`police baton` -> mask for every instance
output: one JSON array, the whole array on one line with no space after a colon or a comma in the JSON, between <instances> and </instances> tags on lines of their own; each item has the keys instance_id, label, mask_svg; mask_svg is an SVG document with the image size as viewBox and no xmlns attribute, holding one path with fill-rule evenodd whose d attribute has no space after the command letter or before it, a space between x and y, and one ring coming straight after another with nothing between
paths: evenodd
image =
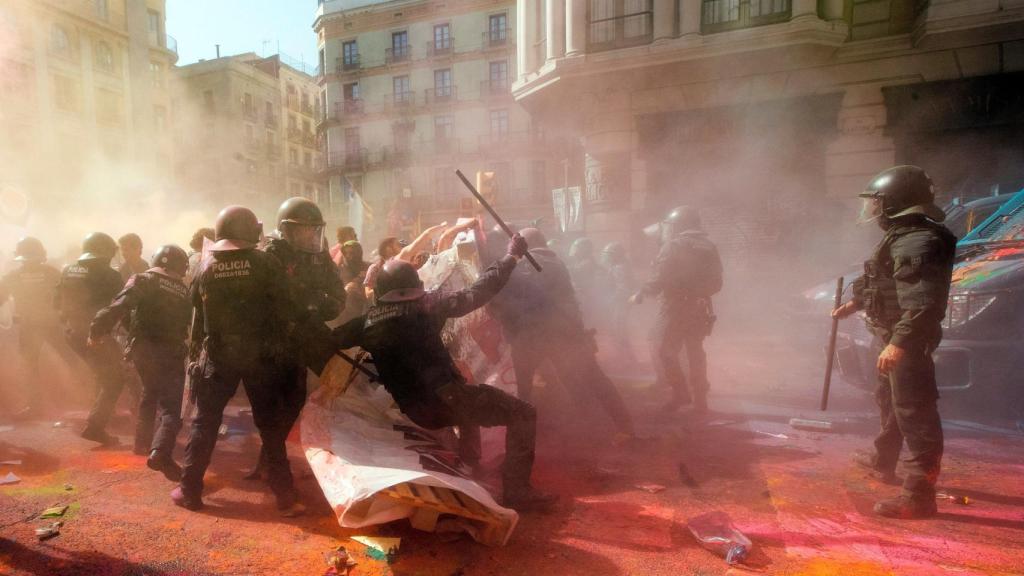
<instances>
[{"instance_id":1,"label":"police baton","mask_svg":"<svg viewBox=\"0 0 1024 576\"><path fill-rule=\"evenodd\" d=\"M824 383L820 406L820 410L825 411L827 410L830 391L831 380L837 341L837 336L839 321L839 317L833 317L828 348L828 353ZM833 310L839 308L841 304L842 296L844 285L844 278L840 276L837 280L835 297Z\"/></svg>"},{"instance_id":2,"label":"police baton","mask_svg":"<svg viewBox=\"0 0 1024 576\"><path fill-rule=\"evenodd\" d=\"M481 205L488 212L507 235L512 238L515 234L477 190L458 168L455 172L458 177L474 196ZM543 271L540 265L527 250L525 257L538 272Z\"/></svg>"},{"instance_id":3,"label":"police baton","mask_svg":"<svg viewBox=\"0 0 1024 576\"><path fill-rule=\"evenodd\" d=\"M357 361L341 350L336 350L335 353L354 368L358 370L368 377L371 382L375 382L379 381L378 375L364 366L363 366L362 362Z\"/></svg>"}]
</instances>

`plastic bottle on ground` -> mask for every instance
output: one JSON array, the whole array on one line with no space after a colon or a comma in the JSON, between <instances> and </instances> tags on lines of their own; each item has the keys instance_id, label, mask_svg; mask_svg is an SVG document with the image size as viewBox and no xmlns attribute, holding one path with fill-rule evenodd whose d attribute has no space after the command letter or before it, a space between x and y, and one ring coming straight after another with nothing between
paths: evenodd
<instances>
[{"instance_id":1,"label":"plastic bottle on ground","mask_svg":"<svg viewBox=\"0 0 1024 576\"><path fill-rule=\"evenodd\" d=\"M714 511L692 518L687 523L687 527L701 545L705 548L723 557L730 564L743 563L752 548L752 543L746 536L736 529L728 515L719 511Z\"/></svg>"}]
</instances>

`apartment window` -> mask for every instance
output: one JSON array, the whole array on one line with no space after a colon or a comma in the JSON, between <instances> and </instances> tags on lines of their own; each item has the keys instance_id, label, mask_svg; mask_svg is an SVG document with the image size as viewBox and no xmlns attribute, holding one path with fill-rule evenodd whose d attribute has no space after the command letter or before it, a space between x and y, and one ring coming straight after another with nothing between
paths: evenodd
<instances>
[{"instance_id":1,"label":"apartment window","mask_svg":"<svg viewBox=\"0 0 1024 576\"><path fill-rule=\"evenodd\" d=\"M303 162L306 167L312 167L312 157L311 153L307 152L305 152L303 156Z\"/></svg>"},{"instance_id":2,"label":"apartment window","mask_svg":"<svg viewBox=\"0 0 1024 576\"><path fill-rule=\"evenodd\" d=\"M149 33L154 34L159 34L160 22L160 13L156 11L150 10L148 12L148 27Z\"/></svg>"},{"instance_id":3,"label":"apartment window","mask_svg":"<svg viewBox=\"0 0 1024 576\"><path fill-rule=\"evenodd\" d=\"M298 165L299 161L299 154L296 148L289 148L289 164L293 166Z\"/></svg>"},{"instance_id":4,"label":"apartment window","mask_svg":"<svg viewBox=\"0 0 1024 576\"><path fill-rule=\"evenodd\" d=\"M433 173L433 187L436 207L440 208L447 207L455 208L455 195L452 188L452 180L451 176L453 169L449 167L435 167Z\"/></svg>"},{"instance_id":5,"label":"apartment window","mask_svg":"<svg viewBox=\"0 0 1024 576\"><path fill-rule=\"evenodd\" d=\"M271 130L266 130L266 143L268 148L272 148L276 146L276 132Z\"/></svg>"},{"instance_id":6,"label":"apartment window","mask_svg":"<svg viewBox=\"0 0 1024 576\"><path fill-rule=\"evenodd\" d=\"M439 115L434 117L434 133L435 145L438 151L446 151L450 149L454 135L454 124L452 115Z\"/></svg>"},{"instance_id":7,"label":"apartment window","mask_svg":"<svg viewBox=\"0 0 1024 576\"><path fill-rule=\"evenodd\" d=\"M490 134L493 140L504 140L508 134L508 111L503 109L504 110L492 110L490 113Z\"/></svg>"},{"instance_id":8,"label":"apartment window","mask_svg":"<svg viewBox=\"0 0 1024 576\"><path fill-rule=\"evenodd\" d=\"M395 150L399 152L408 152L411 148L412 135L416 126L413 122L400 122L393 125L392 129L394 145Z\"/></svg>"},{"instance_id":9,"label":"apartment window","mask_svg":"<svg viewBox=\"0 0 1024 576\"><path fill-rule=\"evenodd\" d=\"M245 126L245 132L246 136L250 141L254 139L255 135L255 129L253 125L247 123Z\"/></svg>"},{"instance_id":10,"label":"apartment window","mask_svg":"<svg viewBox=\"0 0 1024 576\"><path fill-rule=\"evenodd\" d=\"M451 69L443 69L434 71L434 96L437 101L442 101L451 99L453 95L452 76Z\"/></svg>"},{"instance_id":11,"label":"apartment window","mask_svg":"<svg viewBox=\"0 0 1024 576\"><path fill-rule=\"evenodd\" d=\"M304 118L303 123L303 133L308 135L311 134L311 124L309 120Z\"/></svg>"},{"instance_id":12,"label":"apartment window","mask_svg":"<svg viewBox=\"0 0 1024 576\"><path fill-rule=\"evenodd\" d=\"M487 42L491 45L500 45L506 43L508 34L507 19L507 14L502 13L500 14L493 14L489 16L488 21Z\"/></svg>"},{"instance_id":13,"label":"apartment window","mask_svg":"<svg viewBox=\"0 0 1024 576\"><path fill-rule=\"evenodd\" d=\"M97 68L104 71L111 72L114 70L114 59L113 52L109 44L105 42L97 42L95 49L95 63Z\"/></svg>"},{"instance_id":14,"label":"apartment window","mask_svg":"<svg viewBox=\"0 0 1024 576\"><path fill-rule=\"evenodd\" d=\"M62 26L58 24L54 24L51 29L51 48L53 52L64 55L69 55L71 51L71 47L70 38L67 30Z\"/></svg>"},{"instance_id":15,"label":"apartment window","mask_svg":"<svg viewBox=\"0 0 1024 576\"><path fill-rule=\"evenodd\" d=\"M298 122L297 117L293 114L289 114L289 120L288 124L289 130L294 131L298 131Z\"/></svg>"},{"instance_id":16,"label":"apartment window","mask_svg":"<svg viewBox=\"0 0 1024 576\"><path fill-rule=\"evenodd\" d=\"M360 97L360 87L359 83L351 83L343 85L343 96L346 101L354 100L358 100Z\"/></svg>"},{"instance_id":17,"label":"apartment window","mask_svg":"<svg viewBox=\"0 0 1024 576\"><path fill-rule=\"evenodd\" d=\"M358 68L360 64L358 46L357 42L353 40L354 41L347 41L342 44L343 64L343 69L348 70Z\"/></svg>"},{"instance_id":18,"label":"apartment window","mask_svg":"<svg viewBox=\"0 0 1024 576\"><path fill-rule=\"evenodd\" d=\"M589 0L589 30L588 43L591 49L597 50L615 48L647 43L652 40L653 24L652 0Z\"/></svg>"},{"instance_id":19,"label":"apartment window","mask_svg":"<svg viewBox=\"0 0 1024 576\"><path fill-rule=\"evenodd\" d=\"M276 116L275 116L273 103L270 101L265 101L265 117L266 123L271 125L276 124Z\"/></svg>"},{"instance_id":20,"label":"apartment window","mask_svg":"<svg viewBox=\"0 0 1024 576\"><path fill-rule=\"evenodd\" d=\"M359 128L357 127L345 128L344 136L346 160L355 161L360 153L361 147L361 142Z\"/></svg>"},{"instance_id":21,"label":"apartment window","mask_svg":"<svg viewBox=\"0 0 1024 576\"><path fill-rule=\"evenodd\" d=\"M98 90L96 94L96 110L97 120L100 124L109 125L116 125L120 123L121 119L121 98L117 93L107 90Z\"/></svg>"},{"instance_id":22,"label":"apartment window","mask_svg":"<svg viewBox=\"0 0 1024 576\"><path fill-rule=\"evenodd\" d=\"M108 0L95 0L95 10L97 18L106 22L109 18L109 11Z\"/></svg>"},{"instance_id":23,"label":"apartment window","mask_svg":"<svg viewBox=\"0 0 1024 576\"><path fill-rule=\"evenodd\" d=\"M501 93L508 92L508 62L505 60L489 62L489 85L491 93Z\"/></svg>"},{"instance_id":24,"label":"apartment window","mask_svg":"<svg viewBox=\"0 0 1024 576\"><path fill-rule=\"evenodd\" d=\"M214 94L212 90L205 90L203 93L203 103L204 109L207 113L211 113L215 112L215 105Z\"/></svg>"},{"instance_id":25,"label":"apartment window","mask_svg":"<svg viewBox=\"0 0 1024 576\"><path fill-rule=\"evenodd\" d=\"M405 61L409 58L410 52L408 42L408 31L400 31L392 33L392 37L391 48L386 55L388 63Z\"/></svg>"},{"instance_id":26,"label":"apartment window","mask_svg":"<svg viewBox=\"0 0 1024 576\"><path fill-rule=\"evenodd\" d=\"M167 109L163 106L155 105L153 109L154 122L154 126L157 132L160 133L165 132L167 127Z\"/></svg>"},{"instance_id":27,"label":"apartment window","mask_svg":"<svg viewBox=\"0 0 1024 576\"><path fill-rule=\"evenodd\" d=\"M703 0L702 5L702 32L710 33L775 23L788 20L791 13L791 0Z\"/></svg>"},{"instance_id":28,"label":"apartment window","mask_svg":"<svg viewBox=\"0 0 1024 576\"><path fill-rule=\"evenodd\" d=\"M56 108L66 111L77 111L79 108L79 89L78 82L65 76L55 75L53 79L54 93L54 99Z\"/></svg>"},{"instance_id":29,"label":"apartment window","mask_svg":"<svg viewBox=\"0 0 1024 576\"><path fill-rule=\"evenodd\" d=\"M150 62L150 70L152 86L155 88L161 88L164 86L163 75L163 67L160 63L154 62Z\"/></svg>"},{"instance_id":30,"label":"apartment window","mask_svg":"<svg viewBox=\"0 0 1024 576\"><path fill-rule=\"evenodd\" d=\"M247 117L252 117L256 116L256 112L255 108L253 95L250 93L243 93L243 114Z\"/></svg>"},{"instance_id":31,"label":"apartment window","mask_svg":"<svg viewBox=\"0 0 1024 576\"><path fill-rule=\"evenodd\" d=\"M407 75L393 77L393 82L394 104L410 104L412 101L412 95L409 75Z\"/></svg>"},{"instance_id":32,"label":"apartment window","mask_svg":"<svg viewBox=\"0 0 1024 576\"><path fill-rule=\"evenodd\" d=\"M452 48L452 40L450 32L450 25L447 23L435 25L433 29L434 35L433 46L433 53L442 54L450 52Z\"/></svg>"}]
</instances>

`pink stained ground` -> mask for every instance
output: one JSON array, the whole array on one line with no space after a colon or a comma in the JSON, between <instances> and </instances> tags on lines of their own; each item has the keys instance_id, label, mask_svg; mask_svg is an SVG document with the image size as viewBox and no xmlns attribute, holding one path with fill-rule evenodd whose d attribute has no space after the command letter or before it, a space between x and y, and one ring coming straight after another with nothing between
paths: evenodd
<instances>
[{"instance_id":1,"label":"pink stained ground","mask_svg":"<svg viewBox=\"0 0 1024 576\"><path fill-rule=\"evenodd\" d=\"M168 495L172 485L127 451L98 450L67 428L51 428L60 415L0 433L0 460L22 459L21 466L0 466L0 476L11 470L22 478L21 484L0 487L0 575L30 575L323 574L323 553L341 544L359 561L353 575L621 575L746 574L697 546L684 526L687 518L712 510L725 510L756 546L749 562L756 573L825 575L1024 574L1024 438L947 427L947 448L940 488L972 499L969 507L941 501L939 518L906 522L875 518L870 511L875 499L896 494L899 489L876 481L849 463L852 450L868 446L875 425L868 397L837 382L830 418L842 426L833 434L795 431L786 424L791 416L815 417L814 369L774 377L743 347L713 356L713 414L700 421L683 413L667 418L656 414L666 391L653 389L645 378L620 379L645 440L616 447L603 415L552 390L540 390L541 430L535 484L563 495L559 508L550 515L525 514L507 548L486 548L471 541L418 532L402 522L367 530L340 529L295 445L291 444L293 469L311 514L293 521L277 518L268 489L240 478L254 460L257 446L248 415L235 416L241 404L229 408L228 423L246 433L221 439L207 481L206 510L195 514L171 506ZM399 560L391 565L367 557L362 546L347 538L357 534L384 534L403 538ZM61 536L39 543L32 532L45 521L28 519L51 505L70 504ZM124 412L113 429L129 442L130 422ZM642 482L665 485L665 490L654 495L634 487ZM680 480L680 462L697 484L690 487ZM776 362L786 362L782 350L767 350ZM78 427L82 413L69 418Z\"/></svg>"}]
</instances>

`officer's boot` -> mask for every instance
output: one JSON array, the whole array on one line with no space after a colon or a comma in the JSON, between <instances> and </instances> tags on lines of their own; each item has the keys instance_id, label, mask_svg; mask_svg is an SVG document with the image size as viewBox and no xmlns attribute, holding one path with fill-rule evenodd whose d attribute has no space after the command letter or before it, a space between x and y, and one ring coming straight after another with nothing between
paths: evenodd
<instances>
[{"instance_id":1,"label":"officer's boot","mask_svg":"<svg viewBox=\"0 0 1024 576\"><path fill-rule=\"evenodd\" d=\"M899 519L918 519L934 517L937 513L937 505L934 497L916 497L904 494L895 498L883 500L876 503L873 511L880 516Z\"/></svg>"},{"instance_id":2,"label":"officer's boot","mask_svg":"<svg viewBox=\"0 0 1024 576\"><path fill-rule=\"evenodd\" d=\"M104 430L96 428L88 425L81 433L80 436L84 439L100 443L101 445L109 447L114 447L119 445L119 441L117 437L110 435Z\"/></svg>"},{"instance_id":3,"label":"officer's boot","mask_svg":"<svg viewBox=\"0 0 1024 576\"><path fill-rule=\"evenodd\" d=\"M189 494L179 484L170 494L173 503L177 506L193 511L200 510L203 506L201 496Z\"/></svg>"},{"instance_id":4,"label":"officer's boot","mask_svg":"<svg viewBox=\"0 0 1024 576\"><path fill-rule=\"evenodd\" d=\"M872 475L886 484L897 485L900 483L895 473L895 466L885 466L880 464L877 454L867 452L859 449L854 455L852 459L855 464L872 472Z\"/></svg>"},{"instance_id":5,"label":"officer's boot","mask_svg":"<svg viewBox=\"0 0 1024 576\"><path fill-rule=\"evenodd\" d=\"M262 447L256 465L242 478L246 480L257 481L262 481L267 480L267 470L265 453Z\"/></svg>"},{"instance_id":6,"label":"officer's boot","mask_svg":"<svg viewBox=\"0 0 1024 576\"><path fill-rule=\"evenodd\" d=\"M524 487L516 489L506 489L504 493L502 504L506 507L511 508L519 512L532 511L540 511L545 512L551 510L557 502L559 498L557 494L549 494L538 490L528 485Z\"/></svg>"},{"instance_id":7,"label":"officer's boot","mask_svg":"<svg viewBox=\"0 0 1024 576\"><path fill-rule=\"evenodd\" d=\"M149 455L146 466L152 470L161 472L167 479L173 482L180 481L182 472L181 468L173 459L170 454L159 449L155 449Z\"/></svg>"}]
</instances>

